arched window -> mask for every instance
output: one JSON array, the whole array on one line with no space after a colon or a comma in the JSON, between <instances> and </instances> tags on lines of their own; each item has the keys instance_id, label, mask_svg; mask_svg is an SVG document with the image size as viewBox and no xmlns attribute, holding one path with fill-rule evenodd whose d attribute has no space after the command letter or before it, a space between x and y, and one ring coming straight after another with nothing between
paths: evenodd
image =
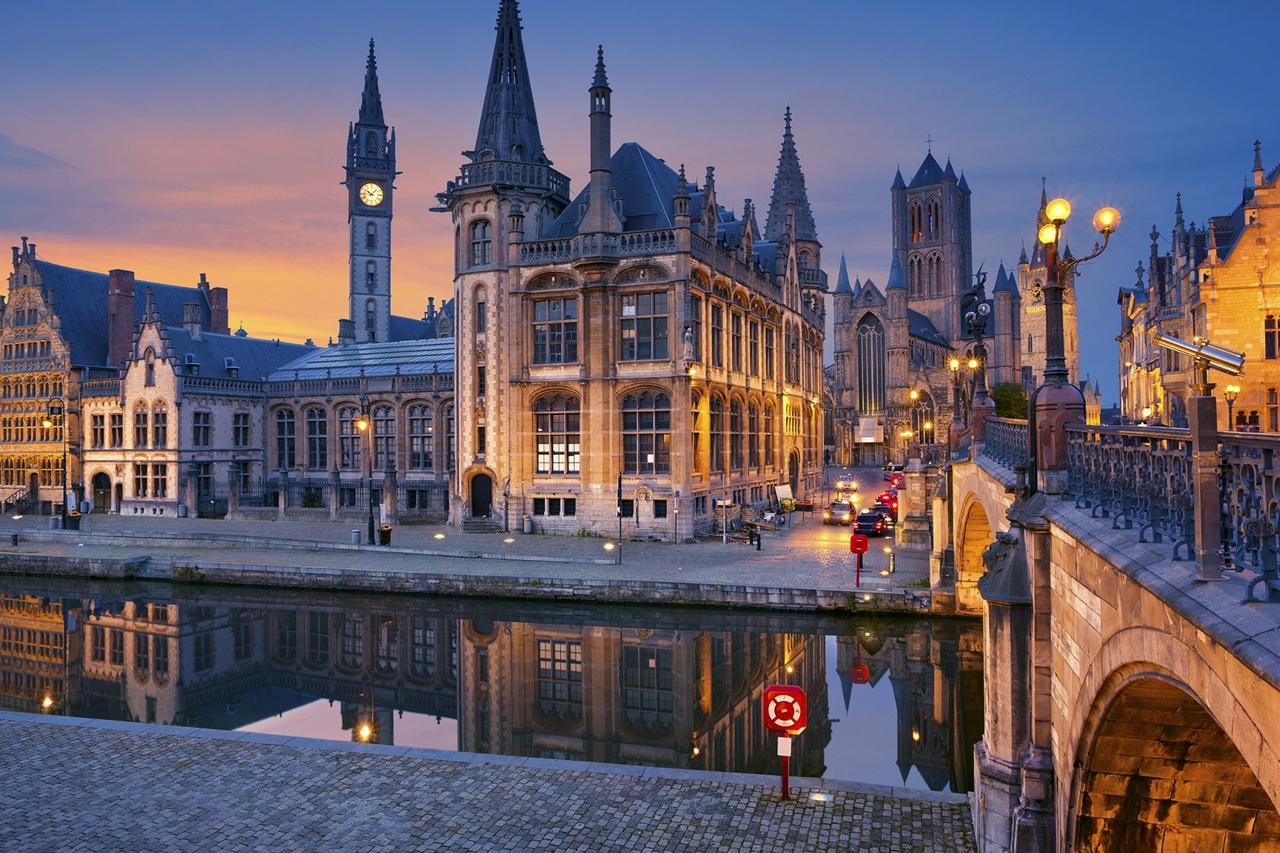
<instances>
[{"instance_id":1,"label":"arched window","mask_svg":"<svg viewBox=\"0 0 1280 853\"><path fill-rule=\"evenodd\" d=\"M1274 315L1267 315L1265 319L1265 359L1275 359L1280 358L1280 323Z\"/></svg>"},{"instance_id":2,"label":"arched window","mask_svg":"<svg viewBox=\"0 0 1280 853\"><path fill-rule=\"evenodd\" d=\"M345 406L338 410L339 458L339 466L346 470L359 470L361 466L361 456L363 452L363 437L356 425L359 415L358 410L353 406Z\"/></svg>"},{"instance_id":3,"label":"arched window","mask_svg":"<svg viewBox=\"0 0 1280 853\"><path fill-rule=\"evenodd\" d=\"M150 437L149 420L149 413L144 403L139 403L135 410L134 438L133 443L133 448L148 448Z\"/></svg>"},{"instance_id":4,"label":"arched window","mask_svg":"<svg viewBox=\"0 0 1280 853\"><path fill-rule=\"evenodd\" d=\"M724 404L722 398L713 395L710 400L709 437L710 461L710 471L721 474L725 469L724 444Z\"/></svg>"},{"instance_id":5,"label":"arched window","mask_svg":"<svg viewBox=\"0 0 1280 853\"><path fill-rule=\"evenodd\" d=\"M157 401L153 407L152 414L152 447L157 448L167 448L167 407L163 401Z\"/></svg>"},{"instance_id":6,"label":"arched window","mask_svg":"<svg viewBox=\"0 0 1280 853\"><path fill-rule=\"evenodd\" d=\"M810 256L807 251L803 251L798 254L797 264L800 269L807 269L810 265Z\"/></svg>"},{"instance_id":7,"label":"arched window","mask_svg":"<svg viewBox=\"0 0 1280 853\"><path fill-rule=\"evenodd\" d=\"M690 420L691 428L692 468L696 473L704 470L701 451L702 443L701 396L695 392L691 397L691 416Z\"/></svg>"},{"instance_id":8,"label":"arched window","mask_svg":"<svg viewBox=\"0 0 1280 853\"><path fill-rule=\"evenodd\" d=\"M883 325L875 315L869 313L859 323L857 329L858 375L858 409L860 415L875 415L883 413L885 405L885 337Z\"/></svg>"},{"instance_id":9,"label":"arched window","mask_svg":"<svg viewBox=\"0 0 1280 853\"><path fill-rule=\"evenodd\" d=\"M753 403L748 406L746 425L746 439L748 458L748 466L753 469L758 468L760 464L759 441L760 434L759 411L756 405Z\"/></svg>"},{"instance_id":10,"label":"arched window","mask_svg":"<svg viewBox=\"0 0 1280 853\"><path fill-rule=\"evenodd\" d=\"M488 220L480 219L472 223L470 227L470 265L474 267L491 264L492 252L491 227Z\"/></svg>"},{"instance_id":11,"label":"arched window","mask_svg":"<svg viewBox=\"0 0 1280 853\"><path fill-rule=\"evenodd\" d=\"M540 397L534 405L535 429L535 472L539 474L552 474L575 475L580 473L580 404L578 398L567 394L554 394Z\"/></svg>"},{"instance_id":12,"label":"arched window","mask_svg":"<svg viewBox=\"0 0 1280 853\"><path fill-rule=\"evenodd\" d=\"M365 247L367 251L371 252L376 250L377 238L377 225L370 221L366 226Z\"/></svg>"},{"instance_id":13,"label":"arched window","mask_svg":"<svg viewBox=\"0 0 1280 853\"><path fill-rule=\"evenodd\" d=\"M763 410L762 442L764 446L764 463L766 467L774 465L775 459L775 410L772 403L766 403Z\"/></svg>"},{"instance_id":14,"label":"arched window","mask_svg":"<svg viewBox=\"0 0 1280 853\"><path fill-rule=\"evenodd\" d=\"M365 153L367 157L374 157L378 156L378 141L376 133L368 130L365 134Z\"/></svg>"},{"instance_id":15,"label":"arched window","mask_svg":"<svg viewBox=\"0 0 1280 853\"><path fill-rule=\"evenodd\" d=\"M149 348L145 351L144 359L145 365L144 369L145 377L144 383L146 387L151 387L155 385L155 354L153 349Z\"/></svg>"},{"instance_id":16,"label":"arched window","mask_svg":"<svg viewBox=\"0 0 1280 853\"><path fill-rule=\"evenodd\" d=\"M744 462L743 442L742 405L737 399L730 402L729 413L729 434L730 466L731 470L741 470Z\"/></svg>"},{"instance_id":17,"label":"arched window","mask_svg":"<svg viewBox=\"0 0 1280 853\"><path fill-rule=\"evenodd\" d=\"M1276 388L1267 388L1268 431L1273 433L1280 432L1280 399Z\"/></svg>"},{"instance_id":18,"label":"arched window","mask_svg":"<svg viewBox=\"0 0 1280 853\"><path fill-rule=\"evenodd\" d=\"M447 470L451 472L455 469L456 456L455 429L456 419L454 406L450 404L444 409L445 433L445 442Z\"/></svg>"},{"instance_id":19,"label":"arched window","mask_svg":"<svg viewBox=\"0 0 1280 853\"><path fill-rule=\"evenodd\" d=\"M409 437L409 468L416 470L431 470L433 466L434 451L433 412L429 405L414 405L409 408L408 415Z\"/></svg>"},{"instance_id":20,"label":"arched window","mask_svg":"<svg viewBox=\"0 0 1280 853\"><path fill-rule=\"evenodd\" d=\"M474 330L476 334L484 334L487 330L487 309L486 292L484 287L477 287L475 293L474 316Z\"/></svg>"},{"instance_id":21,"label":"arched window","mask_svg":"<svg viewBox=\"0 0 1280 853\"><path fill-rule=\"evenodd\" d=\"M664 393L644 391L630 394L623 399L622 418L624 449L624 472L634 474L670 474L671 412L670 397Z\"/></svg>"},{"instance_id":22,"label":"arched window","mask_svg":"<svg viewBox=\"0 0 1280 853\"><path fill-rule=\"evenodd\" d=\"M941 286L940 282L941 274L941 257L933 254L928 261L929 283L929 297L935 297L941 294Z\"/></svg>"},{"instance_id":23,"label":"arched window","mask_svg":"<svg viewBox=\"0 0 1280 853\"><path fill-rule=\"evenodd\" d=\"M346 614L342 621L339 666L350 670L359 669L363 663L364 657L364 622L362 614Z\"/></svg>"},{"instance_id":24,"label":"arched window","mask_svg":"<svg viewBox=\"0 0 1280 853\"><path fill-rule=\"evenodd\" d=\"M910 414L911 428L916 440L922 444L933 444L935 429L935 407L931 395L926 391L920 391L918 399L913 402Z\"/></svg>"},{"instance_id":25,"label":"arched window","mask_svg":"<svg viewBox=\"0 0 1280 853\"><path fill-rule=\"evenodd\" d=\"M1030 333L1027 337L1026 346L1026 352L1031 355L1034 351L1034 337Z\"/></svg>"},{"instance_id":26,"label":"arched window","mask_svg":"<svg viewBox=\"0 0 1280 853\"><path fill-rule=\"evenodd\" d=\"M369 260L366 264L365 281L367 292L375 292L377 281L377 265L375 261Z\"/></svg>"},{"instance_id":27,"label":"arched window","mask_svg":"<svg viewBox=\"0 0 1280 853\"><path fill-rule=\"evenodd\" d=\"M374 300L370 299L366 301L365 310L365 319L368 341L372 342L376 341L376 306Z\"/></svg>"},{"instance_id":28,"label":"arched window","mask_svg":"<svg viewBox=\"0 0 1280 853\"><path fill-rule=\"evenodd\" d=\"M313 407L306 410L307 447L307 468L313 470L326 470L328 465L327 454L327 413L324 409Z\"/></svg>"},{"instance_id":29,"label":"arched window","mask_svg":"<svg viewBox=\"0 0 1280 853\"><path fill-rule=\"evenodd\" d=\"M277 445L276 468L281 469L291 469L295 467L296 457L295 431L296 427L295 414L291 409L279 409L276 414L276 431Z\"/></svg>"},{"instance_id":30,"label":"arched window","mask_svg":"<svg viewBox=\"0 0 1280 853\"><path fill-rule=\"evenodd\" d=\"M937 200L930 200L928 204L927 215L927 233L930 239L938 237L941 231L940 216L940 209Z\"/></svg>"},{"instance_id":31,"label":"arched window","mask_svg":"<svg viewBox=\"0 0 1280 853\"><path fill-rule=\"evenodd\" d=\"M910 218L911 242L920 242L923 237L922 218L921 209L918 202L912 202L910 206Z\"/></svg>"},{"instance_id":32,"label":"arched window","mask_svg":"<svg viewBox=\"0 0 1280 853\"><path fill-rule=\"evenodd\" d=\"M372 417L374 452L373 463L375 470L388 470L393 466L395 457L395 418L394 409L388 405L380 405L373 408Z\"/></svg>"}]
</instances>

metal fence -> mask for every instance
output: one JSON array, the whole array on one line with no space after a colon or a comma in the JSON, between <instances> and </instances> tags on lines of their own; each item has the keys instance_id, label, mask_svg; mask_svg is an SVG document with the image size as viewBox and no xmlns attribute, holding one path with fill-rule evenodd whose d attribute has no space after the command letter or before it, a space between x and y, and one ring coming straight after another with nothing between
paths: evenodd
<instances>
[{"instance_id":1,"label":"metal fence","mask_svg":"<svg viewBox=\"0 0 1280 853\"><path fill-rule=\"evenodd\" d=\"M1013 468L1016 464L1029 462L1029 426L1028 421L988 416L985 420L985 434L981 453L1007 468Z\"/></svg>"}]
</instances>

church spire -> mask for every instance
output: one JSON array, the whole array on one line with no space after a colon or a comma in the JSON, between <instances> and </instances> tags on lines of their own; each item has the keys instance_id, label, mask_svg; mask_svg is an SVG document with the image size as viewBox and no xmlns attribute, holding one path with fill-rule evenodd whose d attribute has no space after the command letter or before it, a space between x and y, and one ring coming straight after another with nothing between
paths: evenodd
<instances>
[{"instance_id":1,"label":"church spire","mask_svg":"<svg viewBox=\"0 0 1280 853\"><path fill-rule=\"evenodd\" d=\"M358 120L358 124L379 127L386 127L385 123L378 82L376 60L373 37L369 42L369 50L366 66L366 72Z\"/></svg>"},{"instance_id":2,"label":"church spire","mask_svg":"<svg viewBox=\"0 0 1280 853\"><path fill-rule=\"evenodd\" d=\"M784 115L784 132L765 229L765 240L777 242L788 233L788 206L795 204L795 236L797 240L817 241L817 234L791 127L791 112L788 105Z\"/></svg>"},{"instance_id":3,"label":"church spire","mask_svg":"<svg viewBox=\"0 0 1280 853\"><path fill-rule=\"evenodd\" d=\"M474 162L489 159L548 164L541 141L522 39L522 31L517 0L500 0L493 57L474 150L466 153Z\"/></svg>"}]
</instances>

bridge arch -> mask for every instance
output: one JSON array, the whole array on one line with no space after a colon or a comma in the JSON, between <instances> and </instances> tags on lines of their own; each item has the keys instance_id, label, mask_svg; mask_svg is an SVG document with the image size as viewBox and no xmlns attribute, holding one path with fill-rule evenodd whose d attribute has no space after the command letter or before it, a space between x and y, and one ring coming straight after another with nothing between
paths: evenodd
<instances>
[{"instance_id":1,"label":"bridge arch","mask_svg":"<svg viewBox=\"0 0 1280 853\"><path fill-rule=\"evenodd\" d=\"M975 499L965 503L959 517L955 553L957 601L961 610L980 612L982 608L982 601L976 585L986 570L982 558L984 552L995 539L994 529L987 511L982 502Z\"/></svg>"},{"instance_id":2,"label":"bridge arch","mask_svg":"<svg viewBox=\"0 0 1280 853\"><path fill-rule=\"evenodd\" d=\"M1280 845L1280 816L1277 812L1280 771L1273 745L1258 725L1267 727L1274 712L1267 700L1250 690L1242 701L1228 686L1228 676L1213 669L1183 639L1148 626L1117 631L1104 643L1082 681L1069 728L1070 768L1070 788L1065 793L1064 850L1117 851L1174 849L1266 849Z\"/></svg>"}]
</instances>

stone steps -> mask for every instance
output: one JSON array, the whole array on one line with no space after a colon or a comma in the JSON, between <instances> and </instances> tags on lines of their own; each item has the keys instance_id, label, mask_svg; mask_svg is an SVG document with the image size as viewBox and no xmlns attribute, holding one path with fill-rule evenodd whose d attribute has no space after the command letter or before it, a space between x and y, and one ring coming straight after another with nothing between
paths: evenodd
<instances>
[{"instance_id":1,"label":"stone steps","mask_svg":"<svg viewBox=\"0 0 1280 853\"><path fill-rule=\"evenodd\" d=\"M496 533L502 531L502 525L496 521L489 519L468 518L463 520L462 528L465 533Z\"/></svg>"}]
</instances>

